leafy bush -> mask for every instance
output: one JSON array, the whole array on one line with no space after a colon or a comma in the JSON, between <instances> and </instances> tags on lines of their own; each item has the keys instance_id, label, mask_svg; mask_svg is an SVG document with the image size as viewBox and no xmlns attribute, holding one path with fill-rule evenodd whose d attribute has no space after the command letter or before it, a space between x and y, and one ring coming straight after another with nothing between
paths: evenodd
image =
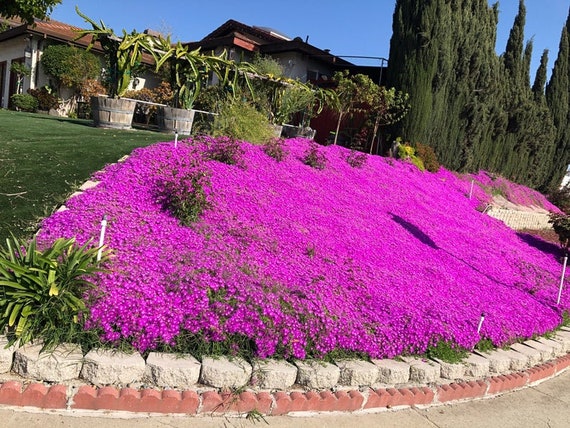
<instances>
[{"instance_id":1,"label":"leafy bush","mask_svg":"<svg viewBox=\"0 0 570 428\"><path fill-rule=\"evenodd\" d=\"M155 115L157 110L157 106L153 105L145 104L141 103L137 103L135 108L134 117L134 121L138 123L142 123L149 124L153 115ZM154 96L153 91L147 88L143 88L139 90L133 90L127 91L124 95L124 97L142 101L151 102L156 102Z\"/></svg>"},{"instance_id":2,"label":"leafy bush","mask_svg":"<svg viewBox=\"0 0 570 428\"><path fill-rule=\"evenodd\" d=\"M97 248L88 249L86 245L76 248L74 239L58 239L50 246L42 250L38 250L35 238L25 245L13 236L7 240L7 248L0 248L0 331L7 329L9 340L11 344L18 340L21 345L42 338L45 349L50 349L62 342L74 341L82 332L82 318L85 314L86 307L82 297L85 290L93 285L88 278L100 270L97 265Z\"/></svg>"},{"instance_id":3,"label":"leafy bush","mask_svg":"<svg viewBox=\"0 0 570 428\"><path fill-rule=\"evenodd\" d=\"M240 99L226 101L215 118L212 127L212 134L215 136L229 136L235 139L247 141L256 144L262 144L270 140L274 134L267 117L258 111L249 103Z\"/></svg>"},{"instance_id":4,"label":"leafy bush","mask_svg":"<svg viewBox=\"0 0 570 428\"><path fill-rule=\"evenodd\" d=\"M106 91L105 87L103 86L101 82L95 79L85 79L79 86L79 92L80 96L83 100L88 101L92 96L105 95Z\"/></svg>"},{"instance_id":5,"label":"leafy bush","mask_svg":"<svg viewBox=\"0 0 570 428\"><path fill-rule=\"evenodd\" d=\"M556 190L550 193L549 198L548 196L549 201L559 208L562 211L570 215L570 185L567 185L562 188Z\"/></svg>"},{"instance_id":6,"label":"leafy bush","mask_svg":"<svg viewBox=\"0 0 570 428\"><path fill-rule=\"evenodd\" d=\"M285 159L288 154L288 152L285 147L283 138L271 138L264 146L264 152L269 156L280 162Z\"/></svg>"},{"instance_id":7,"label":"leafy bush","mask_svg":"<svg viewBox=\"0 0 570 428\"><path fill-rule=\"evenodd\" d=\"M552 224L553 228L555 232L558 236L561 246L568 252L570 247L570 215L552 214L550 216L549 223Z\"/></svg>"},{"instance_id":8,"label":"leafy bush","mask_svg":"<svg viewBox=\"0 0 570 428\"><path fill-rule=\"evenodd\" d=\"M162 204L163 209L167 210L185 226L189 226L193 223L197 221L204 210L208 209L211 205L206 189L210 187L209 176L200 159L196 157L192 157L188 162L183 165L178 169L173 170L168 174L165 173L157 184L158 201Z\"/></svg>"},{"instance_id":9,"label":"leafy bush","mask_svg":"<svg viewBox=\"0 0 570 428\"><path fill-rule=\"evenodd\" d=\"M58 97L53 94L48 88L44 87L37 89L32 89L28 90L28 93L38 100L38 109L43 110L58 109L60 104Z\"/></svg>"},{"instance_id":10,"label":"leafy bush","mask_svg":"<svg viewBox=\"0 0 570 428\"><path fill-rule=\"evenodd\" d=\"M10 98L12 107L18 110L29 112L35 112L38 108L39 103L36 98L29 94L13 94Z\"/></svg>"},{"instance_id":11,"label":"leafy bush","mask_svg":"<svg viewBox=\"0 0 570 428\"><path fill-rule=\"evenodd\" d=\"M308 165L316 169L321 170L325 169L326 165L326 158L324 154L319 150L318 144L313 141L310 144L310 145L303 158L303 162Z\"/></svg>"},{"instance_id":12,"label":"leafy bush","mask_svg":"<svg viewBox=\"0 0 570 428\"><path fill-rule=\"evenodd\" d=\"M54 79L58 87L62 85L67 87L78 88L86 79L96 79L99 75L101 71L101 65L99 60L93 53L72 46L64 45L49 45L44 51L41 58L41 64L45 72Z\"/></svg>"},{"instance_id":13,"label":"leafy bush","mask_svg":"<svg viewBox=\"0 0 570 428\"><path fill-rule=\"evenodd\" d=\"M366 154L355 150L351 150L348 155L347 157L347 161L349 165L355 168L359 168L363 167L367 160L367 158Z\"/></svg>"},{"instance_id":14,"label":"leafy bush","mask_svg":"<svg viewBox=\"0 0 570 428\"><path fill-rule=\"evenodd\" d=\"M430 172L439 172L440 164L434 151L432 147L428 145L417 142L414 147L416 156L421 159L426 170Z\"/></svg>"},{"instance_id":15,"label":"leafy bush","mask_svg":"<svg viewBox=\"0 0 570 428\"><path fill-rule=\"evenodd\" d=\"M215 139L208 137L198 137L197 141L204 143L206 147L205 154L207 158L230 165L237 165L241 167L245 167L242 157L243 157L244 151L239 142L239 141L231 137L223 136Z\"/></svg>"},{"instance_id":16,"label":"leafy bush","mask_svg":"<svg viewBox=\"0 0 570 428\"><path fill-rule=\"evenodd\" d=\"M425 167L422 161L416 154L415 149L411 145L407 144L400 144L398 147L398 159L408 160L418 168L419 170L424 171Z\"/></svg>"}]
</instances>

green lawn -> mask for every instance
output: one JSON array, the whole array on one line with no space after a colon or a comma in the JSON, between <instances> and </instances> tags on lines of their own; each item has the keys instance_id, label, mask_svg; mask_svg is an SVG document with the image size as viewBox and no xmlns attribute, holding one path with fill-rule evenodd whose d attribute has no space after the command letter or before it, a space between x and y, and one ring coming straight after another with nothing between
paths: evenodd
<instances>
[{"instance_id":1,"label":"green lawn","mask_svg":"<svg viewBox=\"0 0 570 428\"><path fill-rule=\"evenodd\" d=\"M30 236L35 232L38 221L51 213L74 191L95 172L107 164L114 162L137 147L145 146L158 141L171 140L172 136L155 132L135 130L123 131L96 128L92 127L90 121L54 117L40 114L33 114L4 110L0 110L0 246L11 232L20 237Z\"/></svg>"}]
</instances>

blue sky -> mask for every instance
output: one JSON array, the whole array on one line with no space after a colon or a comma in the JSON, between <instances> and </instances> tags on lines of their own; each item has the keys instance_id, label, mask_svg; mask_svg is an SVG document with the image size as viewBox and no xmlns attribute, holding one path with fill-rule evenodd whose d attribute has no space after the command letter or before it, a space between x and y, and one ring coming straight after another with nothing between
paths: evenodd
<instances>
[{"instance_id":1,"label":"blue sky","mask_svg":"<svg viewBox=\"0 0 570 428\"><path fill-rule=\"evenodd\" d=\"M395 0L352 0L344 2L321 2L305 0L272 1L268 0L219 0L211 2L200 0L171 0L167 1L153 0L65 0L53 10L52 18L67 23L85 27L85 23L75 12L76 4L84 14L97 21L102 20L118 34L122 29L142 31L149 28L172 33L174 40L189 41L199 40L229 19L234 19L249 25L272 27L291 37L299 36L304 40L309 36L309 43L322 49L330 49L334 55L367 56L388 58ZM530 73L534 75L544 49L549 49L549 76L557 54L561 31L568 15L570 0L526 0L527 16L525 39L534 38L533 62ZM497 52L502 53L505 48L508 35L518 9L518 0L503 0L499 2L500 10L497 44ZM380 65L380 60L370 60L346 58L352 62L365 65Z\"/></svg>"}]
</instances>

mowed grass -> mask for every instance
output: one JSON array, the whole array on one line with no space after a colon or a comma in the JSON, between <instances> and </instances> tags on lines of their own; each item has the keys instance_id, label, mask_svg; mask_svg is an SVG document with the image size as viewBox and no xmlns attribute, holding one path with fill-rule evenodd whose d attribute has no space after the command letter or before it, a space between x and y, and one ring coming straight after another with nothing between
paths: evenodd
<instances>
[{"instance_id":1,"label":"mowed grass","mask_svg":"<svg viewBox=\"0 0 570 428\"><path fill-rule=\"evenodd\" d=\"M136 130L122 131L92 127L90 120L83 120L60 118L46 115L0 110L0 245L4 244L6 238L12 233L20 238L30 236L35 232L39 220L53 212L71 194L96 171L128 154L135 148L149 145L159 141L167 141L173 138L169 135L156 132Z\"/></svg>"}]
</instances>

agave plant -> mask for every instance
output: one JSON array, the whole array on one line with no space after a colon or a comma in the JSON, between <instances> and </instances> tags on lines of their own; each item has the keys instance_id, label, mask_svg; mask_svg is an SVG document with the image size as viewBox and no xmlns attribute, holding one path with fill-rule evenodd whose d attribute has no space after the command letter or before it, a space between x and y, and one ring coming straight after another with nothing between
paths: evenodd
<instances>
[{"instance_id":1,"label":"agave plant","mask_svg":"<svg viewBox=\"0 0 570 428\"><path fill-rule=\"evenodd\" d=\"M35 237L26 244L13 237L6 239L6 248L0 247L0 331L7 331L10 345L18 341L21 345L41 339L46 349L56 346L58 342L71 341L82 330L80 318L87 310L82 297L86 289L94 285L88 278L100 270L97 260L98 248L88 248L87 244L80 247L76 246L74 239L59 238L50 246L42 250L38 249ZM105 261L108 254L101 259Z\"/></svg>"}]
</instances>

